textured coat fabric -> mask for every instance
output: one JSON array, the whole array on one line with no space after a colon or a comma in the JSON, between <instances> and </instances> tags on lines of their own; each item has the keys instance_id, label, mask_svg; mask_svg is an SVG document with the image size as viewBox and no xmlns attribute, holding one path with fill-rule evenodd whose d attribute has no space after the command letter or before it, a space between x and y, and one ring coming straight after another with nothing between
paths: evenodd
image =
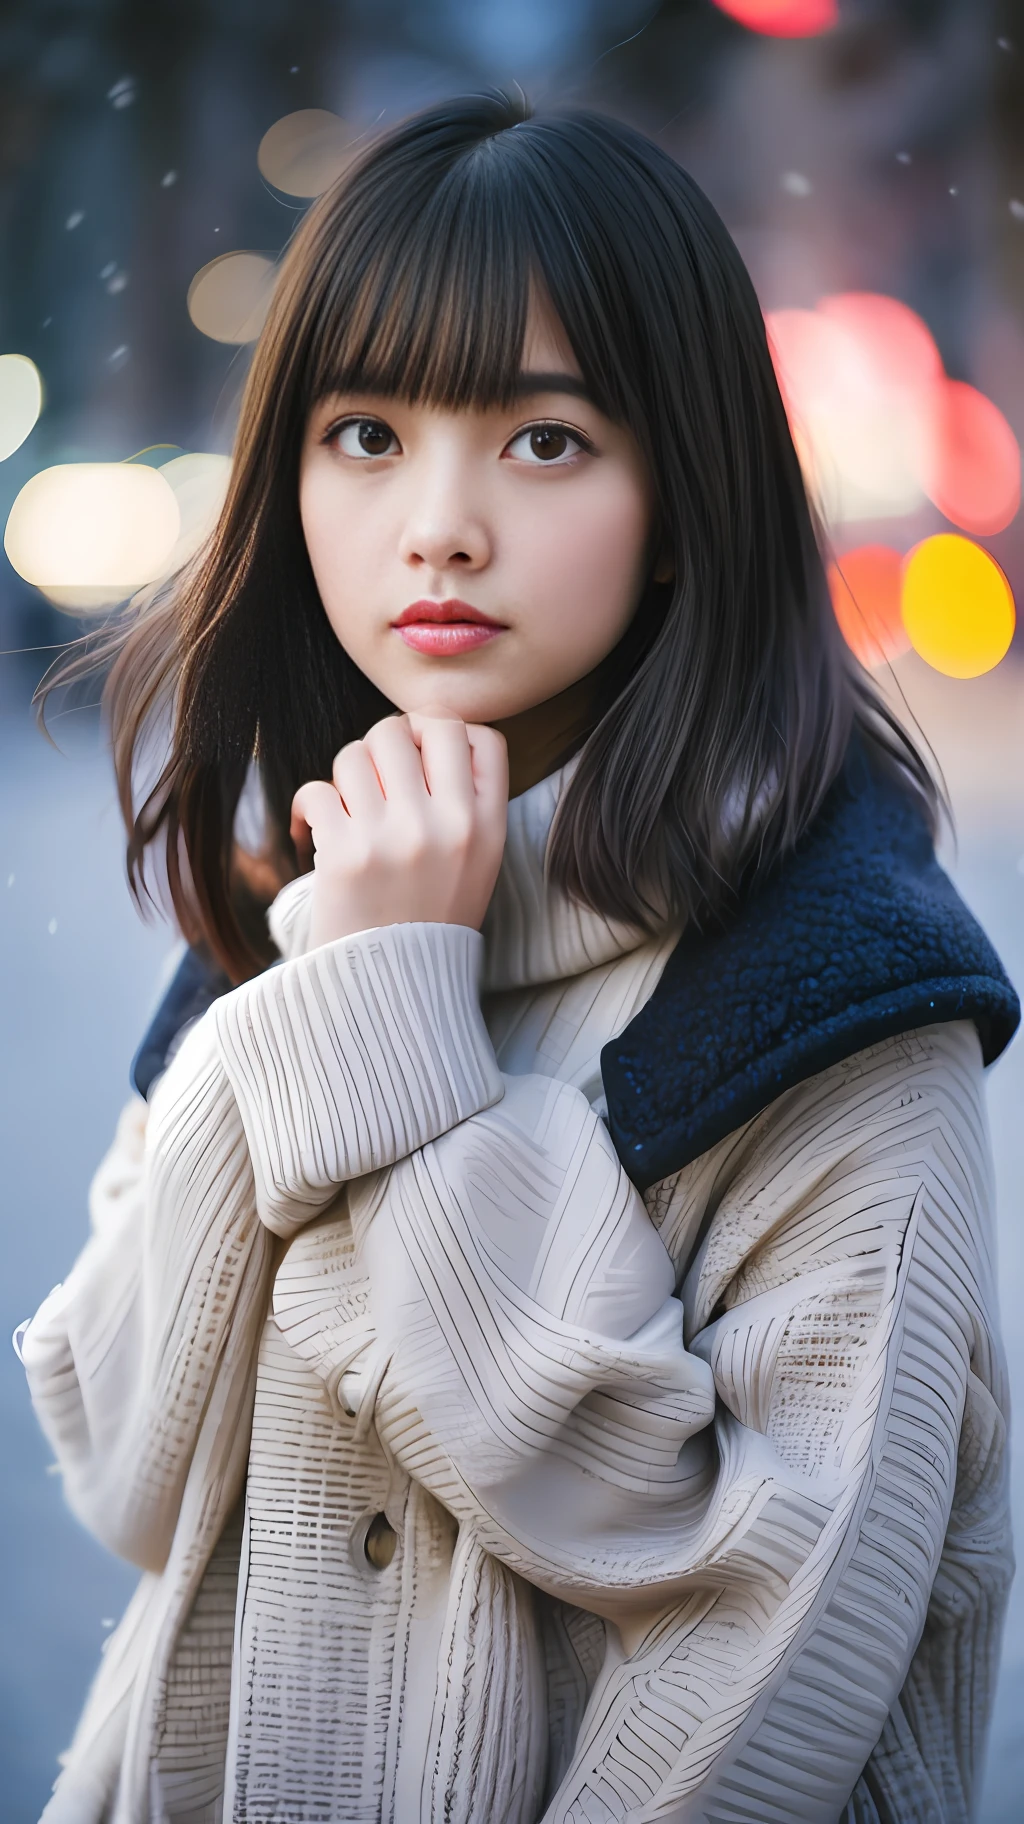
<instances>
[{"instance_id":1,"label":"textured coat fabric","mask_svg":"<svg viewBox=\"0 0 1024 1824\"><path fill-rule=\"evenodd\" d=\"M284 964L218 1001L193 1026L150 1097L131 1106L92 1190L93 1240L23 1340L30 1383L74 1508L98 1536L145 1568L141 1589L109 1646L47 1819L55 1824L386 1819L402 1824L670 1819L967 1820L972 1813L1009 1570L1003 1376L996 1332L990 1184L977 1029L962 1020L886 1038L794 1086L641 1199L607 1137L600 1055L650 1001L674 943L616 930L547 893L541 862L558 782L547 782L513 806L508 852L484 939L456 927L398 926L307 951L308 881L285 890L272 915ZM397 1535L394 1559L375 1570L362 1549L368 1525L383 1514Z\"/></svg>"}]
</instances>

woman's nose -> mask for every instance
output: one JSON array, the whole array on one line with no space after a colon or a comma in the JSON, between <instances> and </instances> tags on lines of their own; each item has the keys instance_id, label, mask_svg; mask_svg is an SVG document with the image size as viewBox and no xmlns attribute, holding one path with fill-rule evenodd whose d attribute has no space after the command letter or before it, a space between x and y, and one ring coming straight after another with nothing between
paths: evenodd
<instances>
[{"instance_id":1,"label":"woman's nose","mask_svg":"<svg viewBox=\"0 0 1024 1824\"><path fill-rule=\"evenodd\" d=\"M470 509L465 497L465 490L458 487L442 488L435 484L426 497L419 500L408 519L402 539L401 555L404 562L413 568L440 571L448 569L477 570L487 563L491 554L491 540L484 520Z\"/></svg>"}]
</instances>

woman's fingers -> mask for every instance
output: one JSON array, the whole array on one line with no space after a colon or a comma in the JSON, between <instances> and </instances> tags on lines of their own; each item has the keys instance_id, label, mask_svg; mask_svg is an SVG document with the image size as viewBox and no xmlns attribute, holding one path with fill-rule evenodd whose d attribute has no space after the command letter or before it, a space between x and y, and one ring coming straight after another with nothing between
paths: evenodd
<instances>
[{"instance_id":1,"label":"woman's fingers","mask_svg":"<svg viewBox=\"0 0 1024 1824\"><path fill-rule=\"evenodd\" d=\"M323 781L309 781L295 793L291 806L290 835L301 857L305 855L311 861L311 848L319 849L342 840L347 817L337 791L333 785Z\"/></svg>"},{"instance_id":2,"label":"woman's fingers","mask_svg":"<svg viewBox=\"0 0 1024 1824\"><path fill-rule=\"evenodd\" d=\"M507 745L504 737L496 730L486 725L468 724L454 718L431 717L411 712L407 718L413 740L420 745L424 772L432 795L437 795L448 784L453 790L468 786L479 799L484 799L491 808L507 803L508 787Z\"/></svg>"},{"instance_id":3,"label":"woman's fingers","mask_svg":"<svg viewBox=\"0 0 1024 1824\"><path fill-rule=\"evenodd\" d=\"M384 795L381 781L369 750L363 741L353 741L340 750L333 763L333 777L334 785L350 818L379 816L384 807Z\"/></svg>"},{"instance_id":4,"label":"woman's fingers","mask_svg":"<svg viewBox=\"0 0 1024 1824\"><path fill-rule=\"evenodd\" d=\"M466 724L466 733L471 755L474 787L481 812L505 817L507 811L509 778L507 744L503 735L487 725Z\"/></svg>"},{"instance_id":5,"label":"woman's fingers","mask_svg":"<svg viewBox=\"0 0 1024 1824\"><path fill-rule=\"evenodd\" d=\"M408 718L403 715L384 718L370 729L363 742L379 775L385 799L403 797L408 803L421 802L426 796L426 786L419 748L412 735Z\"/></svg>"},{"instance_id":6,"label":"woman's fingers","mask_svg":"<svg viewBox=\"0 0 1024 1824\"><path fill-rule=\"evenodd\" d=\"M474 795L472 759L465 723L457 719L409 716L411 735L419 745L422 767L428 790L436 804L453 803L472 808Z\"/></svg>"},{"instance_id":7,"label":"woman's fingers","mask_svg":"<svg viewBox=\"0 0 1024 1824\"><path fill-rule=\"evenodd\" d=\"M491 728L467 726L456 718L395 716L377 724L361 742L348 743L335 758L332 783L311 780L294 795L291 818L291 835L307 869L316 846L310 941L314 947L360 930L402 922L467 924L478 930L493 892L505 840L507 800L507 759L504 739Z\"/></svg>"}]
</instances>

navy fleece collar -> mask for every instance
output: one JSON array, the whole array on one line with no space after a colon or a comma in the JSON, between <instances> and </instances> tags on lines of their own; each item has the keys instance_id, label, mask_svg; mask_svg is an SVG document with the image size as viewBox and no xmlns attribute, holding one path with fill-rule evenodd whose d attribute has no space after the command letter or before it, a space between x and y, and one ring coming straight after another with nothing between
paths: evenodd
<instances>
[{"instance_id":1,"label":"navy fleece collar","mask_svg":"<svg viewBox=\"0 0 1024 1824\"><path fill-rule=\"evenodd\" d=\"M873 772L858 744L804 840L722 931L684 934L647 1005L601 1054L610 1129L623 1166L641 1190L681 1168L796 1084L876 1041L923 1025L969 1018L977 1024L986 1065L1007 1046L1020 1020L1020 1003L995 952L936 860L929 833L917 805L897 782Z\"/></svg>"}]
</instances>

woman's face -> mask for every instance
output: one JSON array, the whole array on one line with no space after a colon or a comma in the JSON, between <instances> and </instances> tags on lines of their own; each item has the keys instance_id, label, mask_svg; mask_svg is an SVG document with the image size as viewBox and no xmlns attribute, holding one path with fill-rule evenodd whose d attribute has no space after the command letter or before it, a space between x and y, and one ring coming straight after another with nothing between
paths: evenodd
<instances>
[{"instance_id":1,"label":"woman's face","mask_svg":"<svg viewBox=\"0 0 1024 1824\"><path fill-rule=\"evenodd\" d=\"M579 370L555 319L535 305L524 345L521 398L512 409L451 411L362 393L327 397L310 416L300 469L300 511L311 564L328 619L345 651L386 697L402 711L454 715L471 722L501 722L549 700L592 672L625 633L651 565L652 491L638 447L629 432L610 422L586 396Z\"/></svg>"}]
</instances>

